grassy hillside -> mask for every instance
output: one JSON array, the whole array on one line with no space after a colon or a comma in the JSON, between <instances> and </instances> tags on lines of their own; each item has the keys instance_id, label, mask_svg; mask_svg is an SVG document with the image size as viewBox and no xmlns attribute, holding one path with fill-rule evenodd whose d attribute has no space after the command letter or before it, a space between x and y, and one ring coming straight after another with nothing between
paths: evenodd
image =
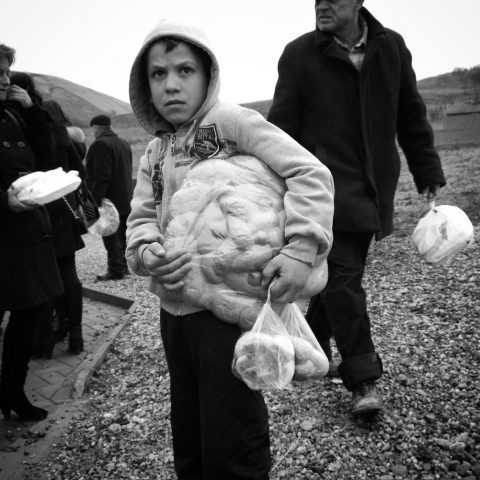
<instances>
[{"instance_id":1,"label":"grassy hillside","mask_svg":"<svg viewBox=\"0 0 480 480\"><path fill-rule=\"evenodd\" d=\"M439 126L443 120L447 107L453 104L465 104L480 103L480 65L469 69L456 69L452 72L420 80L418 83L419 90L426 103L430 121L433 123L434 127Z\"/></svg>"}]
</instances>

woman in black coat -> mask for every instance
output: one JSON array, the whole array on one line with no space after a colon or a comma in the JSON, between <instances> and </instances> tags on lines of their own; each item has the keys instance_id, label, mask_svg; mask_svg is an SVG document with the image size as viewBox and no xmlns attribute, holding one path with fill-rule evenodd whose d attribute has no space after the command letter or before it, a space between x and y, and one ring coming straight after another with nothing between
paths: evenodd
<instances>
[{"instance_id":1,"label":"woman in black coat","mask_svg":"<svg viewBox=\"0 0 480 480\"><path fill-rule=\"evenodd\" d=\"M82 325L83 298L82 293L82 285L77 274L74 253L85 246L78 228L78 223L74 217L74 212L77 206L76 194L72 193L61 199L47 205L52 223L54 246L58 264L64 285L64 294L56 300L54 306L59 324L57 334L61 339L68 331L69 352L77 355L83 350ZM56 161L65 171L76 170L83 180L85 178L86 170L78 151L69 135L66 127L69 123L68 119L58 103L53 100L43 102L44 107L51 117L55 148Z\"/></svg>"},{"instance_id":2,"label":"woman in black coat","mask_svg":"<svg viewBox=\"0 0 480 480\"><path fill-rule=\"evenodd\" d=\"M0 381L0 408L5 418L9 418L12 410L23 420L38 420L46 417L48 412L31 404L25 394L24 387L36 327L49 301L61 295L63 288L54 253L49 216L44 207L28 205L18 200L15 191L9 190L10 185L21 176L30 172L55 168L51 139L46 114L39 106L34 104L27 91L17 86L10 86L10 67L14 59L15 50L0 44L0 222L2 226L0 230L0 310L11 312L4 335Z\"/></svg>"},{"instance_id":3,"label":"woman in black coat","mask_svg":"<svg viewBox=\"0 0 480 480\"><path fill-rule=\"evenodd\" d=\"M46 207L50 217L52 228L52 235L57 262L61 275L64 287L64 293L51 304L39 326L33 356L51 358L55 342L54 333L52 329L53 312L56 311L57 327L57 338L62 339L68 332L69 338L69 352L79 354L83 349L82 326L82 313L83 307L82 286L77 274L74 253L85 246L74 215L77 204L75 193L71 193L61 199L48 203ZM75 170L79 172L81 179L85 179L85 168L76 148L67 131L67 126L70 122L59 104L53 100L44 101L36 90L34 81L32 76L23 72L13 72L10 78L11 83L18 85L29 92L47 113L50 120L49 125L53 139L54 147L54 163L65 171Z\"/></svg>"}]
</instances>

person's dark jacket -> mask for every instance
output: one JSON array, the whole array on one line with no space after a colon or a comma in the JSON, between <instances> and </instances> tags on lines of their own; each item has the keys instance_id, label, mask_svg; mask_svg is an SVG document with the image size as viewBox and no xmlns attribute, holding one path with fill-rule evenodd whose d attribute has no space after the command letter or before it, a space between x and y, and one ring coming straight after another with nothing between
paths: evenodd
<instances>
[{"instance_id":1,"label":"person's dark jacket","mask_svg":"<svg viewBox=\"0 0 480 480\"><path fill-rule=\"evenodd\" d=\"M111 130L106 129L106 131L99 135L91 145L87 152L86 163L87 174L86 181L88 187L98 205L100 205L103 198L111 200L117 209L120 215L127 215L131 212L130 203L133 191L132 174L132 152L130 146L126 140L121 138Z\"/></svg>"},{"instance_id":2,"label":"person's dark jacket","mask_svg":"<svg viewBox=\"0 0 480 480\"><path fill-rule=\"evenodd\" d=\"M77 153L82 160L86 157L87 149L85 143L72 140L74 146L77 152Z\"/></svg>"},{"instance_id":3,"label":"person's dark jacket","mask_svg":"<svg viewBox=\"0 0 480 480\"><path fill-rule=\"evenodd\" d=\"M34 171L56 168L52 150L52 144L45 112L37 105L27 109L18 109L0 104L0 273L0 310L8 311L29 308L43 303L60 295L63 289L61 278L56 263L52 242L50 221L45 207L39 206L30 211L16 213L11 210L8 204L8 189L12 183L22 175Z\"/></svg>"},{"instance_id":4,"label":"person's dark jacket","mask_svg":"<svg viewBox=\"0 0 480 480\"><path fill-rule=\"evenodd\" d=\"M434 147L433 132L427 120L425 105L418 91L410 53L399 34L382 26L366 9L362 8L360 12L368 24L368 36L366 53L360 73L348 57L348 53L338 45L331 35L317 30L303 35L286 46L278 65L279 76L268 120L280 127L311 152L331 170L335 185L334 231L375 232L377 240L391 233L393 228L394 197L400 171L400 163L396 139L404 152L418 191L436 183L444 185L445 181L439 157Z\"/></svg>"},{"instance_id":5,"label":"person's dark jacket","mask_svg":"<svg viewBox=\"0 0 480 480\"><path fill-rule=\"evenodd\" d=\"M76 194L73 192L58 200L49 203L46 207L51 219L53 240L55 253L58 258L73 254L77 251L85 246L78 228L78 224L68 206L75 210L77 206L77 201ZM55 163L65 171L75 170L79 172L79 176L84 179L86 174L86 170L78 151L69 135L66 127L70 123L68 118L58 103L53 100L48 100L43 102L43 107L47 112L50 118L49 126L53 136Z\"/></svg>"}]
</instances>

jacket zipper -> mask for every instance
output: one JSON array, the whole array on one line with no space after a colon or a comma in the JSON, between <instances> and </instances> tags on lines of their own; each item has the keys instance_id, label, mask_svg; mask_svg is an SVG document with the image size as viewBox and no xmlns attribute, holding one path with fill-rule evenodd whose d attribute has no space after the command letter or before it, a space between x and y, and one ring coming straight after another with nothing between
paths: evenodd
<instances>
[{"instance_id":1,"label":"jacket zipper","mask_svg":"<svg viewBox=\"0 0 480 480\"><path fill-rule=\"evenodd\" d=\"M170 185L173 185L175 180L175 155L174 157L175 147L176 137L177 137L176 133L171 134L170 149L171 164L169 168L170 168L170 175L169 182L170 180Z\"/></svg>"}]
</instances>

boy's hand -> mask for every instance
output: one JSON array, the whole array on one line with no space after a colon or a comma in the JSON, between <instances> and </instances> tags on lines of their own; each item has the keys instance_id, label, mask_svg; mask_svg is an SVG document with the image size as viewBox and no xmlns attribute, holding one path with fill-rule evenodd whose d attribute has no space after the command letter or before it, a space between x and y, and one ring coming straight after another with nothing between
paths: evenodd
<instances>
[{"instance_id":1,"label":"boy's hand","mask_svg":"<svg viewBox=\"0 0 480 480\"><path fill-rule=\"evenodd\" d=\"M262 272L262 286L267 289L271 281L271 291L272 300L281 303L293 303L305 286L308 278L312 269L309 265L301 261L292 258L283 254L279 254L270 261L265 267Z\"/></svg>"},{"instance_id":2,"label":"boy's hand","mask_svg":"<svg viewBox=\"0 0 480 480\"><path fill-rule=\"evenodd\" d=\"M190 260L192 255L183 249L174 249L167 252L159 242L153 242L143 252L142 257L144 265L148 272L166 289L172 291L183 289L184 284L181 280L184 276L191 268Z\"/></svg>"}]
</instances>

